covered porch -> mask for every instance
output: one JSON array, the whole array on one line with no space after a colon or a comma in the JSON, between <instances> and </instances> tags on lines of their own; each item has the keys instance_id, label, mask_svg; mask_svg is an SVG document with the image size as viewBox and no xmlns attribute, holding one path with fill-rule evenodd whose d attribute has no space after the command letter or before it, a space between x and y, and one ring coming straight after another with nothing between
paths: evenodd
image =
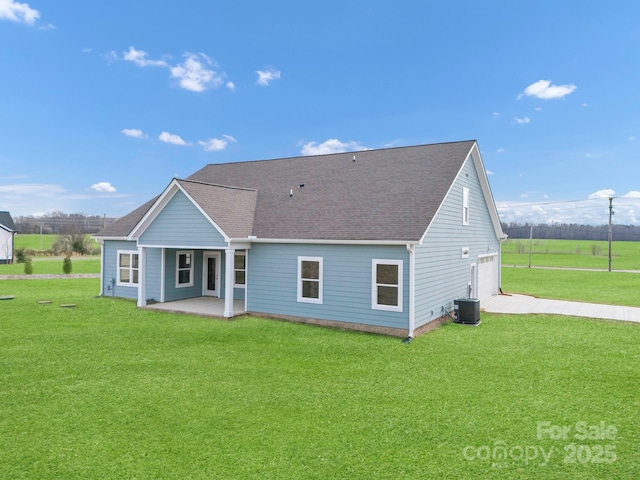
<instances>
[{"instance_id":1,"label":"covered porch","mask_svg":"<svg viewBox=\"0 0 640 480\"><path fill-rule=\"evenodd\" d=\"M225 313L225 300L220 298L205 296L201 297L197 297L160 303L149 303L142 308L154 310L216 318L221 318L228 317ZM246 313L244 300L233 300L233 311L232 316L240 316Z\"/></svg>"}]
</instances>

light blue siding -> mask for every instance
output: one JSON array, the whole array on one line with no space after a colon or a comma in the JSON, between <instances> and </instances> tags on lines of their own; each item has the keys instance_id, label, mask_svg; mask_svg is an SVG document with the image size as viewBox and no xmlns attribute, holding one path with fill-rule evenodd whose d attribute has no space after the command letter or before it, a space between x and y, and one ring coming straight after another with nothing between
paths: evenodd
<instances>
[{"instance_id":1,"label":"light blue siding","mask_svg":"<svg viewBox=\"0 0 640 480\"><path fill-rule=\"evenodd\" d=\"M409 308L409 277L408 252L404 246L311 245L290 244L254 244L248 252L248 311L285 315L403 329L408 328ZM378 259L403 260L403 312L394 312L372 309L372 262L373 258ZM297 302L297 280L298 256L323 257L323 304L301 302Z\"/></svg>"},{"instance_id":2,"label":"light blue siding","mask_svg":"<svg viewBox=\"0 0 640 480\"><path fill-rule=\"evenodd\" d=\"M161 274L162 262L162 249L156 248L146 248L146 273L145 277L146 287L146 300L151 300L159 302L161 298L161 288L162 278Z\"/></svg>"},{"instance_id":3,"label":"light blue siding","mask_svg":"<svg viewBox=\"0 0 640 480\"><path fill-rule=\"evenodd\" d=\"M193 285L186 287L176 287L177 251L185 251L181 249L165 249L165 274L164 278L165 286L165 301L171 301L202 296L203 288L203 252L198 250L193 251L194 258L193 279Z\"/></svg>"},{"instance_id":4,"label":"light blue siding","mask_svg":"<svg viewBox=\"0 0 640 480\"><path fill-rule=\"evenodd\" d=\"M443 307L448 311L453 310L453 300L460 298L467 298L471 264L476 263L476 272L479 265L478 256L499 252L500 248L481 189L477 172L470 157L465 163L461 172L432 223L422 245L416 247L415 268L415 324L416 328L443 315ZM469 225L462 225L463 186L469 188ZM462 258L462 247L469 247L469 258Z\"/></svg>"},{"instance_id":5,"label":"light blue siding","mask_svg":"<svg viewBox=\"0 0 640 480\"><path fill-rule=\"evenodd\" d=\"M100 295L107 296L112 296L133 299L138 299L138 286L122 286L117 284L118 250L137 251L138 249L135 241L113 241L105 240L102 248L104 259L103 264L105 269L101 272L103 289Z\"/></svg>"},{"instance_id":6,"label":"light blue siding","mask_svg":"<svg viewBox=\"0 0 640 480\"><path fill-rule=\"evenodd\" d=\"M138 241L142 245L148 245L174 247L224 247L226 243L222 235L200 211L193 204L182 191L178 191L143 233Z\"/></svg>"}]
</instances>

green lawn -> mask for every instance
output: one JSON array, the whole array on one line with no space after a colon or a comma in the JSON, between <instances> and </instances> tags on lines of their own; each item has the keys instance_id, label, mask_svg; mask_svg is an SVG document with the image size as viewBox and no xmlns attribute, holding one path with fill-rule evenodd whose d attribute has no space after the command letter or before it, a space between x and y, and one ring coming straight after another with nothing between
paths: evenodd
<instances>
[{"instance_id":1,"label":"green lawn","mask_svg":"<svg viewBox=\"0 0 640 480\"><path fill-rule=\"evenodd\" d=\"M140 310L130 301L94 297L99 289L98 279L2 280L0 294L15 294L15 299L0 302L0 411L0 478L135 479L277 479L572 478L640 478L640 368L640 326L632 324L550 316L483 315L479 328L448 324L407 344L395 338L252 318L225 321ZM603 421L607 438L577 438L587 425L591 435L601 437ZM75 303L75 309L60 308L59 303ZM568 438L551 438L564 428Z\"/></svg>"},{"instance_id":2,"label":"green lawn","mask_svg":"<svg viewBox=\"0 0 640 480\"><path fill-rule=\"evenodd\" d=\"M502 288L504 292L529 294L538 297L565 300L573 300L594 303L599 303L640 307L640 274L636 273L587 271L548 269L503 267L501 271L502 277Z\"/></svg>"},{"instance_id":3,"label":"green lawn","mask_svg":"<svg viewBox=\"0 0 640 480\"><path fill-rule=\"evenodd\" d=\"M32 257L33 274L63 274L63 263L64 257ZM99 274L101 262L99 254L92 256L72 256L72 274ZM11 264L0 264L0 275L19 275L24 274L24 263L15 263Z\"/></svg>"},{"instance_id":4,"label":"green lawn","mask_svg":"<svg viewBox=\"0 0 640 480\"><path fill-rule=\"evenodd\" d=\"M550 240L539 240L534 238L530 245L529 239L509 239L502 244L502 262L504 266L529 266L529 252L530 246L532 251L531 260L531 266L549 266L604 269L608 270L608 242L604 241ZM640 270L640 242L614 242L612 244L612 270Z\"/></svg>"}]
</instances>

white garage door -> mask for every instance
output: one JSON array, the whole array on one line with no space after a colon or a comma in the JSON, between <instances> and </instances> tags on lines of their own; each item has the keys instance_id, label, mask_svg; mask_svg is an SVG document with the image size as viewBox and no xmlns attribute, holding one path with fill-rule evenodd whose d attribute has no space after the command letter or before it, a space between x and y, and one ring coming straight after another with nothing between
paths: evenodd
<instances>
[{"instance_id":1,"label":"white garage door","mask_svg":"<svg viewBox=\"0 0 640 480\"><path fill-rule=\"evenodd\" d=\"M477 299L483 300L498 293L498 257L497 253L492 255L482 256L478 257L478 292Z\"/></svg>"}]
</instances>

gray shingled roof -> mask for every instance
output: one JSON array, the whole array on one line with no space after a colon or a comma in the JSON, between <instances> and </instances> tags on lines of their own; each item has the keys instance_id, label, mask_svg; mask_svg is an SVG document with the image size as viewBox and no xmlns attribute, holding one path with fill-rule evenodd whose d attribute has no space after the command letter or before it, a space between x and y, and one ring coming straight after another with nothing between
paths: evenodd
<instances>
[{"instance_id":1,"label":"gray shingled roof","mask_svg":"<svg viewBox=\"0 0 640 480\"><path fill-rule=\"evenodd\" d=\"M123 217L108 225L93 236L97 237L126 237L133 229L156 201L158 197L155 197L133 211Z\"/></svg>"},{"instance_id":2,"label":"gray shingled roof","mask_svg":"<svg viewBox=\"0 0 640 480\"><path fill-rule=\"evenodd\" d=\"M4 227L5 230L13 231L17 231L17 228L10 214L10 212L6 211L0 211L0 226Z\"/></svg>"},{"instance_id":3,"label":"gray shingled roof","mask_svg":"<svg viewBox=\"0 0 640 480\"><path fill-rule=\"evenodd\" d=\"M209 216L226 231L225 226L242 235L226 234L237 238L255 234L258 238L287 239L417 241L422 237L463 165L475 141L457 142L313 156L207 165L180 183ZM97 236L126 236L150 208L152 201L99 232ZM250 194L243 188L254 192L255 212L249 234ZM237 209L220 205L228 201L244 201ZM245 218L232 218L237 212ZM220 186L238 187L234 189L224 189Z\"/></svg>"},{"instance_id":4,"label":"gray shingled roof","mask_svg":"<svg viewBox=\"0 0 640 480\"><path fill-rule=\"evenodd\" d=\"M177 180L187 193L218 226L231 238L245 238L251 235L254 219L257 195L256 190L216 185L187 180Z\"/></svg>"}]
</instances>

